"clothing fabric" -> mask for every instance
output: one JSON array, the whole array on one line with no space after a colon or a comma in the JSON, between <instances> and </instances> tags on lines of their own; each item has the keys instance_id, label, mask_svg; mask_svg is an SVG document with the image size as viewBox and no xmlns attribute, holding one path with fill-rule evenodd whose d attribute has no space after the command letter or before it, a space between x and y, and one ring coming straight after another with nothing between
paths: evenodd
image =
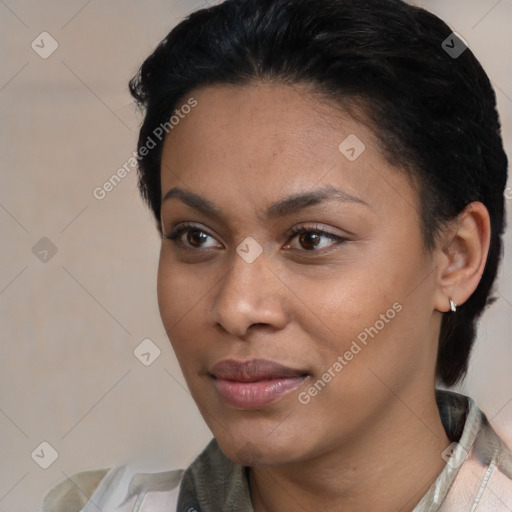
<instances>
[{"instance_id":1,"label":"clothing fabric","mask_svg":"<svg viewBox=\"0 0 512 512\"><path fill-rule=\"evenodd\" d=\"M186 470L176 469L164 472L146 473L138 471L135 465L125 465L103 470L80 473L52 489L45 498L42 512L118 512L254 512L250 497L247 468L231 461L224 455L215 439L212 440ZM413 512L512 512L512 452L491 426L485 415L471 398L451 391L436 390L436 399L443 425L452 444L442 455L446 461L446 465L433 484L415 507Z\"/></svg>"}]
</instances>

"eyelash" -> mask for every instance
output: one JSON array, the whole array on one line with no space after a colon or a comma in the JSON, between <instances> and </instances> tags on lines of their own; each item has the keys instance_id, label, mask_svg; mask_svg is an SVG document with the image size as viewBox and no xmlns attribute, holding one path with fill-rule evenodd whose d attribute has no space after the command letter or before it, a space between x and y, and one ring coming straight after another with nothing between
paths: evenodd
<instances>
[{"instance_id":1,"label":"eyelash","mask_svg":"<svg viewBox=\"0 0 512 512\"><path fill-rule=\"evenodd\" d=\"M303 233L320 235L335 242L333 245L340 245L348 241L346 238L323 230L316 227L314 228L303 226L294 226L289 232L288 236L290 240L298 235ZM177 244L183 245L179 239L182 234L191 231L196 231L201 232L210 237L215 238L213 235L206 230L196 225L188 223L184 223L169 234L162 237ZM304 249L300 252L320 252L329 251L331 248L325 248L320 250L308 250ZM183 249L194 251L202 248L196 248L184 246Z\"/></svg>"}]
</instances>

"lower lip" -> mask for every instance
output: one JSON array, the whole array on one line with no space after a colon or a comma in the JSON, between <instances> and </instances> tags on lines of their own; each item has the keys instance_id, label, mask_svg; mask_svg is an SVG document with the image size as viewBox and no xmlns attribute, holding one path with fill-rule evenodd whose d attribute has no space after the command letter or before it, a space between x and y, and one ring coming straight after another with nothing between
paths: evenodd
<instances>
[{"instance_id":1,"label":"lower lip","mask_svg":"<svg viewBox=\"0 0 512 512\"><path fill-rule=\"evenodd\" d=\"M286 377L268 380L253 382L244 382L215 378L215 385L217 390L227 404L238 409L258 409L275 402L282 398L296 389L304 382L307 376L299 377Z\"/></svg>"}]
</instances>

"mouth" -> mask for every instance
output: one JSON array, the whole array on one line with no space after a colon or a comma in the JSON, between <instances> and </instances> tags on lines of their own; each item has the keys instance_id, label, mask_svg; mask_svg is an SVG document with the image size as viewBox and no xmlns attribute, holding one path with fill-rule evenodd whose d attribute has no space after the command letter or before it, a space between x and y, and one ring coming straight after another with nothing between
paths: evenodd
<instances>
[{"instance_id":1,"label":"mouth","mask_svg":"<svg viewBox=\"0 0 512 512\"><path fill-rule=\"evenodd\" d=\"M209 373L214 380L214 384L217 391L226 404L234 408L246 410L251 409L259 409L279 400L299 387L309 375L306 371L288 367L272 361L260 359L255 359L241 362L231 359L221 361L214 365Z\"/></svg>"}]
</instances>

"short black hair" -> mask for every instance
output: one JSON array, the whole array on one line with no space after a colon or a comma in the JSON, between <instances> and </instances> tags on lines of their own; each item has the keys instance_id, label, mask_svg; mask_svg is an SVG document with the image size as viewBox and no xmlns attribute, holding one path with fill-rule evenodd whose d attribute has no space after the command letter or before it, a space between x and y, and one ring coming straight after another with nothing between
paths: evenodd
<instances>
[{"instance_id":1,"label":"short black hair","mask_svg":"<svg viewBox=\"0 0 512 512\"><path fill-rule=\"evenodd\" d=\"M347 107L356 101L366 114L387 161L407 173L420 188L421 224L425 247L433 249L440 230L472 201L481 201L489 210L491 226L490 249L485 268L477 289L456 312L443 314L437 360L436 375L438 382L447 386L455 385L467 372L469 358L476 334L477 319L486 307L497 299L490 296L502 255L502 236L505 226L505 191L508 164L502 141L495 94L485 72L474 55L441 19L427 11L399 0L227 0L220 4L194 12L175 27L144 62L129 84L131 93L145 114L138 141L139 190L154 214L160 235L161 182L160 173L163 138L155 140L156 146L142 156L141 151L157 127L169 122L174 110L192 90L215 84L241 85L270 79L286 84L308 84L335 103ZM449 52L454 47L460 54Z\"/></svg>"}]
</instances>

